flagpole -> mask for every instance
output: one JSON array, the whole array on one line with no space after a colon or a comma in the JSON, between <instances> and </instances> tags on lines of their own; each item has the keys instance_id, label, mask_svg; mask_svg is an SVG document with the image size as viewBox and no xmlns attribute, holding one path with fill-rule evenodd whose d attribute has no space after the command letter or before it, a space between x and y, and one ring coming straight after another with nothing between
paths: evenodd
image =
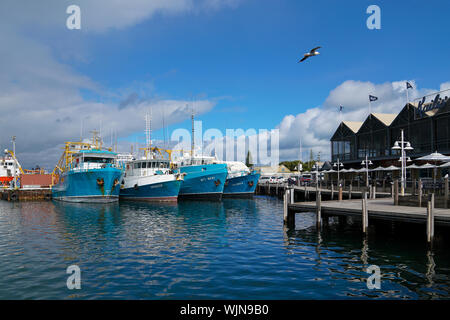
<instances>
[{"instance_id":1,"label":"flagpole","mask_svg":"<svg viewBox=\"0 0 450 320\"><path fill-rule=\"evenodd\" d=\"M371 113L371 100L369 96L369 116Z\"/></svg>"}]
</instances>

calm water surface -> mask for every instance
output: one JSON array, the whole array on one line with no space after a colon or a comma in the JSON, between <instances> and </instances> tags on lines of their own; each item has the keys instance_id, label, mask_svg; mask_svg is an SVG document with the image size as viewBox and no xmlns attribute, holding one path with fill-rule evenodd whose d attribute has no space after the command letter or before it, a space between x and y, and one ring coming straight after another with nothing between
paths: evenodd
<instances>
[{"instance_id":1,"label":"calm water surface","mask_svg":"<svg viewBox=\"0 0 450 320\"><path fill-rule=\"evenodd\" d=\"M395 225L377 225L366 241L360 234L360 221L341 223L333 221L319 233L314 228L314 214L298 214L296 230L285 231L282 221L282 203L274 198L256 197L253 199L227 199L220 202L181 202L176 205L162 205L128 202L109 205L70 204L55 202L33 202L11 203L0 200L0 299L212 299L353 299L386 298L417 299L446 298L450 297L450 251L446 241L442 241L430 252L424 242L424 226L403 227ZM379 265L382 273L380 290L369 290L366 284L367 274L364 270L371 264ZM74 263L81 268L82 290L68 290L66 268Z\"/></svg>"}]
</instances>

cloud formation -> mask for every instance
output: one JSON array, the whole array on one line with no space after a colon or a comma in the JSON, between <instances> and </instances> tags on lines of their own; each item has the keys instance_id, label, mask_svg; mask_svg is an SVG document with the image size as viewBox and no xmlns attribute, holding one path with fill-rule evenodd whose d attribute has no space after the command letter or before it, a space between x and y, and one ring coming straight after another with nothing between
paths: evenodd
<instances>
[{"instance_id":1,"label":"cloud formation","mask_svg":"<svg viewBox=\"0 0 450 320\"><path fill-rule=\"evenodd\" d=\"M59 24L65 26L66 13L65 9L73 1L43 1L21 2L5 0L0 3L0 21L2 21L0 55L0 145L2 149L11 147L11 135L17 136L17 152L23 167L39 166L52 169L61 153L61 145L65 140L79 140L81 125L84 129L84 137L88 136L90 130L101 128L105 136L109 137L112 128L120 138L126 137L145 128L144 117L149 108L153 109L154 131L160 128L156 125L162 123L162 114L164 109L165 125L172 125L188 119L191 112L187 105L190 101L183 99L149 99L142 92L131 89L112 93L98 83L57 59L54 54L54 48L40 39L39 32L49 34L47 27ZM110 28L123 28L137 23L159 12L174 13L185 11L204 5L203 1L178 0L170 1L145 1L141 0L119 1L81 1L76 2L83 8L85 27L93 28L95 31L102 32ZM205 97L195 103L195 112L201 114L210 111L216 102ZM112 97L122 100L122 103L107 102ZM87 96L100 96L100 99L91 99ZM88 11L97 15L90 18ZM143 85L141 89L145 91L149 86ZM56 35L57 40L62 35Z\"/></svg>"},{"instance_id":2,"label":"cloud formation","mask_svg":"<svg viewBox=\"0 0 450 320\"><path fill-rule=\"evenodd\" d=\"M331 91L323 104L309 109L296 115L286 115L277 127L280 131L280 156L281 160L298 159L300 155L300 139L302 143L302 159L308 161L311 148L315 156L320 152L322 160L330 159L331 148L329 140L339 124L341 120L354 121L364 121L369 112L369 94L376 96L378 100L372 103L371 113L399 113L406 103L406 81L410 82L414 87L408 91L410 101L437 91L450 88L450 82L442 83L438 89L419 88L414 80L403 80L378 84L367 82L349 80L344 82ZM339 113L339 106L343 106L343 111Z\"/></svg>"}]
</instances>

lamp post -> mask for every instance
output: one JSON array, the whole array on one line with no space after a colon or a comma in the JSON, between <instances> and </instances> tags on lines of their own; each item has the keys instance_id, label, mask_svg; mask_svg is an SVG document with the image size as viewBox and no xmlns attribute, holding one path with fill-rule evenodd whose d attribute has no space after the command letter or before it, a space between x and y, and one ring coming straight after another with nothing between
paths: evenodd
<instances>
[{"instance_id":1,"label":"lamp post","mask_svg":"<svg viewBox=\"0 0 450 320\"><path fill-rule=\"evenodd\" d=\"M361 163L362 166L365 166L366 170L366 187L369 187L369 181L368 166L373 164L369 159L368 161L368 157L366 153L365 159Z\"/></svg>"},{"instance_id":2,"label":"lamp post","mask_svg":"<svg viewBox=\"0 0 450 320\"><path fill-rule=\"evenodd\" d=\"M16 169L15 152L15 144L16 136L14 136L12 137L13 149L13 173L14 189L16 188L17 179L16 176Z\"/></svg>"},{"instance_id":3,"label":"lamp post","mask_svg":"<svg viewBox=\"0 0 450 320\"><path fill-rule=\"evenodd\" d=\"M318 162L315 162L315 163L312 168L312 169L316 171L316 186L319 186L319 166Z\"/></svg>"},{"instance_id":4,"label":"lamp post","mask_svg":"<svg viewBox=\"0 0 450 320\"><path fill-rule=\"evenodd\" d=\"M405 141L404 140L404 131L405 130L401 129L401 140L399 141L395 141L392 150L401 150L401 156L399 160L400 162L401 160L401 195L404 196L405 189L406 183L406 161L410 162L411 160L412 159L406 157L406 151L410 151L414 149L413 148L410 143L411 142Z\"/></svg>"},{"instance_id":5,"label":"lamp post","mask_svg":"<svg viewBox=\"0 0 450 320\"><path fill-rule=\"evenodd\" d=\"M297 169L298 175L298 179L297 183L299 187L300 186L300 182L301 172L303 168L302 167L302 163L301 165L300 160L298 164L295 168L296 171Z\"/></svg>"},{"instance_id":6,"label":"lamp post","mask_svg":"<svg viewBox=\"0 0 450 320\"><path fill-rule=\"evenodd\" d=\"M338 185L340 185L340 169L344 166L342 162L340 162L339 158L337 158L337 162L333 164L333 167L337 167L338 181Z\"/></svg>"}]
</instances>

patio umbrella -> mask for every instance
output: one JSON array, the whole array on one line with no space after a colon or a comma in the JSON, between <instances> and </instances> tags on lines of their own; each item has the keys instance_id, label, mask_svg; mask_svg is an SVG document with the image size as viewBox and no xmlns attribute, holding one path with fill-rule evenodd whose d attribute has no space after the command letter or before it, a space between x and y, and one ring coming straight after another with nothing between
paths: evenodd
<instances>
[{"instance_id":1,"label":"patio umbrella","mask_svg":"<svg viewBox=\"0 0 450 320\"><path fill-rule=\"evenodd\" d=\"M436 181L436 171L437 165L433 165L429 163L427 163L425 164L421 166L420 165L420 169L433 169L434 176L433 179L435 185ZM420 159L419 157L418 159Z\"/></svg>"},{"instance_id":2,"label":"patio umbrella","mask_svg":"<svg viewBox=\"0 0 450 320\"><path fill-rule=\"evenodd\" d=\"M446 163L439 166L439 167L444 168L450 167L450 162L448 162Z\"/></svg>"},{"instance_id":3,"label":"patio umbrella","mask_svg":"<svg viewBox=\"0 0 450 320\"><path fill-rule=\"evenodd\" d=\"M396 167L392 165L391 166L384 168L383 171L393 171L400 170L400 168L398 167Z\"/></svg>"},{"instance_id":4,"label":"patio umbrella","mask_svg":"<svg viewBox=\"0 0 450 320\"><path fill-rule=\"evenodd\" d=\"M450 157L441 154L436 151L436 152L430 154L422 157L417 158L416 160L430 161L437 162L448 162L450 161Z\"/></svg>"},{"instance_id":5,"label":"patio umbrella","mask_svg":"<svg viewBox=\"0 0 450 320\"><path fill-rule=\"evenodd\" d=\"M429 163L427 163L418 167L421 169L432 169L436 167L436 166Z\"/></svg>"},{"instance_id":6,"label":"patio umbrella","mask_svg":"<svg viewBox=\"0 0 450 320\"><path fill-rule=\"evenodd\" d=\"M368 171L383 171L385 168L381 166L378 167L370 170Z\"/></svg>"},{"instance_id":7,"label":"patio umbrella","mask_svg":"<svg viewBox=\"0 0 450 320\"><path fill-rule=\"evenodd\" d=\"M413 164L406 167L408 169L420 169L420 166Z\"/></svg>"}]
</instances>

